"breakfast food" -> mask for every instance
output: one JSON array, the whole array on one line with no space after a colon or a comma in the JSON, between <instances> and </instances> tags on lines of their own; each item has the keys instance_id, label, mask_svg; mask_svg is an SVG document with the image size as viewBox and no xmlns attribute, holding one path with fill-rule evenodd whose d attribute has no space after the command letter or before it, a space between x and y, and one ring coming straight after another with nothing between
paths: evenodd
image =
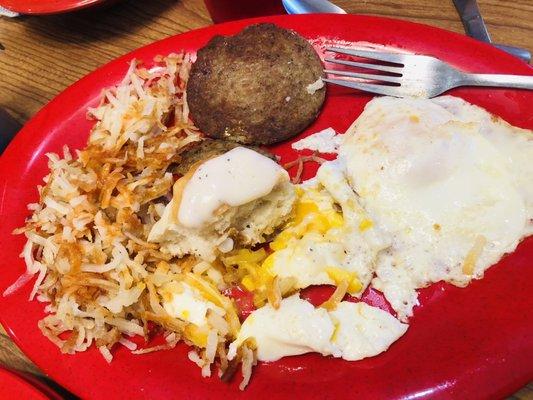
<instances>
[{"instance_id":1,"label":"breakfast food","mask_svg":"<svg viewBox=\"0 0 533 400\"><path fill-rule=\"evenodd\" d=\"M398 99L385 97L372 100L346 134L338 156L346 163L346 172L361 203L374 223L390 237L391 245L378 260L373 286L382 291L402 320L407 320L418 303L416 289L441 280L465 287L472 279L481 278L485 270L496 262L505 254L514 250L521 239L531 233L533 197L531 191L533 144L532 133L512 126L481 109L451 96L444 96L437 99Z\"/></svg>"},{"instance_id":2,"label":"breakfast food","mask_svg":"<svg viewBox=\"0 0 533 400\"><path fill-rule=\"evenodd\" d=\"M323 75L321 61L311 45L296 33L271 24L259 24L250 26L234 36L227 37L217 36L198 52L196 61L193 65L187 89L189 106L195 125L208 136L220 139L227 139L246 144L270 144L282 141L294 136L307 127L317 116L324 100L325 92L321 79Z\"/></svg>"},{"instance_id":3,"label":"breakfast food","mask_svg":"<svg viewBox=\"0 0 533 400\"><path fill-rule=\"evenodd\" d=\"M283 357L313 352L353 361L377 355L385 350L407 331L408 326L400 322L387 312L362 302L356 303L344 301L339 303L334 310L329 311L324 308L315 308L312 304L294 295L282 300L277 310L268 304L253 312L243 324L236 340L229 347L228 358L233 360L240 345L252 337L257 345L257 356L259 361L275 361Z\"/></svg>"},{"instance_id":4,"label":"breakfast food","mask_svg":"<svg viewBox=\"0 0 533 400\"><path fill-rule=\"evenodd\" d=\"M346 291L353 295L360 295L370 282L372 275L369 265L374 265L378 253L389 245L382 237L378 228L370 225L368 217L360 205L345 176L329 163L325 163L319 170L316 179L305 182L297 187L298 197L294 211L288 223L270 243L271 253L265 263L273 273L281 279L289 279L293 281L293 287L299 290L313 285L348 283Z\"/></svg>"},{"instance_id":5,"label":"breakfast food","mask_svg":"<svg viewBox=\"0 0 533 400\"><path fill-rule=\"evenodd\" d=\"M292 208L295 198L294 188L290 183L288 173L274 161L250 149L237 147L227 152L193 166L183 177L176 181L173 188L173 197L148 235L148 242L157 242L161 244L161 250L175 256L193 255L207 261L214 261L218 252L226 253L232 250L235 243L247 246L253 246L263 242L284 222Z\"/></svg>"},{"instance_id":6,"label":"breakfast food","mask_svg":"<svg viewBox=\"0 0 533 400\"><path fill-rule=\"evenodd\" d=\"M242 145L236 142L205 138L204 140L190 143L180 155L180 161L173 167L173 172L182 175L186 174L194 164L222 154ZM246 146L257 152L276 161L276 156L263 148L255 146Z\"/></svg>"},{"instance_id":7,"label":"breakfast food","mask_svg":"<svg viewBox=\"0 0 533 400\"><path fill-rule=\"evenodd\" d=\"M327 129L298 142L293 148L338 153L337 160L322 162L314 178L295 184L286 171L265 151L219 140L206 139L188 117L187 94L191 57L185 53L156 58L155 68L147 69L133 60L123 81L103 93L102 102L87 114L96 121L86 147L74 155L65 147L63 157L49 153L50 172L39 189L39 202L28 206L32 213L19 232L28 238L22 253L27 271L3 295L8 295L36 277L30 298L49 303L39 329L64 353L71 354L96 346L107 361L111 363L115 346L124 346L137 355L173 348L181 340L192 347L187 357L201 368L203 377L216 372L225 381L230 381L239 362L242 368L241 390L249 383L254 364L311 352L353 361L383 353L407 331L409 319L418 303L417 289L441 280L462 286L483 276L483 272L532 232L533 204L532 182L533 132L513 127L463 100L449 96L433 99L374 98L344 136ZM319 304L310 303L300 290L315 285L331 285L333 294ZM369 286L382 292L396 314L364 302L363 294ZM272 37L293 35L268 24L249 28L242 33ZM233 290L245 291L254 301L247 310L233 298ZM313 81L302 87L307 96L324 96L319 82ZM206 118L212 118L218 102L205 107ZM142 346L130 339L135 335L146 339ZM159 333L164 344L151 343ZM203 112L197 103L195 122ZM250 43L245 53L254 58Z\"/></svg>"},{"instance_id":8,"label":"breakfast food","mask_svg":"<svg viewBox=\"0 0 533 400\"><path fill-rule=\"evenodd\" d=\"M326 154L328 153L333 154L337 153L341 143L342 143L342 136L337 134L335 130L330 127L299 140L291 144L291 148L297 151L304 150L310 150Z\"/></svg>"}]
</instances>

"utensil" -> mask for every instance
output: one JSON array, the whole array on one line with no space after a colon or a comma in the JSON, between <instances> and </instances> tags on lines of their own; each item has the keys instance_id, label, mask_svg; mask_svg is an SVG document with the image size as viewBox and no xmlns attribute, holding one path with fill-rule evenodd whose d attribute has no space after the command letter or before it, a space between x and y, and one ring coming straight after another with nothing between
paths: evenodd
<instances>
[{"instance_id":1,"label":"utensil","mask_svg":"<svg viewBox=\"0 0 533 400\"><path fill-rule=\"evenodd\" d=\"M11 18L16 17L19 15L18 13L7 9L1 6L0 7L0 16L10 17Z\"/></svg>"},{"instance_id":2,"label":"utensil","mask_svg":"<svg viewBox=\"0 0 533 400\"><path fill-rule=\"evenodd\" d=\"M492 43L486 27L480 13L476 0L453 0L462 20L467 35L479 40L492 44L496 47L529 63L531 56L530 52L525 49L517 47ZM283 5L288 14L325 13L337 13L346 14L346 11L327 0L283 0Z\"/></svg>"},{"instance_id":3,"label":"utensil","mask_svg":"<svg viewBox=\"0 0 533 400\"><path fill-rule=\"evenodd\" d=\"M346 14L346 11L327 0L283 0L282 2L284 7L288 14L295 14L318 13L331 13Z\"/></svg>"},{"instance_id":4,"label":"utensil","mask_svg":"<svg viewBox=\"0 0 533 400\"><path fill-rule=\"evenodd\" d=\"M489 74L472 74L463 72L432 56L369 51L340 48L328 48L327 51L378 61L397 64L396 66L355 62L330 58L325 61L337 64L390 73L395 75L372 74L339 70L324 70L328 74L337 75L367 81L366 82L338 79L324 79L326 82L369 92L396 97L407 97L411 96L431 98L441 94L453 88L463 86L479 86L533 89L533 76L519 75Z\"/></svg>"},{"instance_id":5,"label":"utensil","mask_svg":"<svg viewBox=\"0 0 533 400\"><path fill-rule=\"evenodd\" d=\"M9 297L0 297L0 321L17 344L47 375L83 399L102 400L147 398L156 400L174 398L247 400L251 398L272 400L321 399L326 395L340 400L361 392L368 399L447 398L503 398L531 380L533 352L529 333L533 331L533 318L524 318L532 309L531 283L533 279L533 240L529 239L487 272L483 280L475 282L466 289L440 283L422 290L415 320L406 335L383 354L353 363L312 355L292 357L260 365L245 392L239 392L240 375L230 384L219 382L214 368L210 379L202 378L198 369L187 359L188 347L180 344L172 350L139 355L130 354L123 346L117 346L114 361L108 365L95 347L82 354L66 355L40 333L37 322L44 317L44 303L27 302L33 283ZM338 47L370 37L377 43L386 43L416 53L433 54L465 70L493 71L502 70L517 74L531 74L529 65L513 57L502 57L500 51L464 36L426 25L372 16L324 14L316 15L282 16L236 21L191 31L153 43L108 63L66 89L27 122L0 158L0 246L2 252L2 272L0 276L0 293L17 279L25 269L23 260L19 258L25 240L24 235L13 236L12 231L23 224L29 213L26 204L38 201L37 186L48 172L46 152L62 154L64 144L68 145L73 154L85 145L93 121L87 121L86 107L98 105L102 89L121 82L131 59L143 60L149 69L156 55L178 52L183 48L194 53L216 35L233 35L252 23L269 22L294 30L313 41L320 54L325 47ZM489 110L515 125L533 130L533 117L530 112L533 92L502 89L491 93L465 89L460 94L467 100ZM295 140L328 127L341 131L350 125L369 100L370 95L352 96L345 88L330 86L326 103L315 123ZM289 141L269 148L285 162L298 158ZM363 295L363 300L382 307L388 307L378 292ZM315 297L316 292L310 294L310 299L327 299L326 291Z\"/></svg>"},{"instance_id":6,"label":"utensil","mask_svg":"<svg viewBox=\"0 0 533 400\"><path fill-rule=\"evenodd\" d=\"M531 59L531 54L528 50L521 48L507 45L495 44L492 41L481 14L476 0L453 0L455 6L459 14L466 32L469 36L481 41L492 44L496 47L513 55L529 63Z\"/></svg>"}]
</instances>

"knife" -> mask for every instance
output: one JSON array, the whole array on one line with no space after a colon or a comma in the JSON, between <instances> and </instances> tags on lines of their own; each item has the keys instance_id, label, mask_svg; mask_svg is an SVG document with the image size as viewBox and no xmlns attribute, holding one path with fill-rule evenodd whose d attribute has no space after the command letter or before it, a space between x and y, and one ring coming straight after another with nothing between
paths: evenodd
<instances>
[{"instance_id":1,"label":"knife","mask_svg":"<svg viewBox=\"0 0 533 400\"><path fill-rule=\"evenodd\" d=\"M460 16L467 35L481 41L492 44L496 47L513 55L529 63L531 59L531 53L525 49L512 46L496 44L492 43L492 41L482 17L476 0L453 0L455 6Z\"/></svg>"},{"instance_id":2,"label":"knife","mask_svg":"<svg viewBox=\"0 0 533 400\"><path fill-rule=\"evenodd\" d=\"M346 14L346 11L327 0L282 0L283 5L288 14L296 14L319 13L329 13Z\"/></svg>"}]
</instances>

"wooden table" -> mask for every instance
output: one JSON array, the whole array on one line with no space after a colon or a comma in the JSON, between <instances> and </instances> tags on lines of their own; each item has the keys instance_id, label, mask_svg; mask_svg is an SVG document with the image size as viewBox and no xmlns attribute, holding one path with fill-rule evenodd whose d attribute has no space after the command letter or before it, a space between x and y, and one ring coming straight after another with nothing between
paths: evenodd
<instances>
[{"instance_id":1,"label":"wooden table","mask_svg":"<svg viewBox=\"0 0 533 400\"><path fill-rule=\"evenodd\" d=\"M6 49L0 56L0 106L4 108L21 123L25 122L53 97L81 77L105 63L129 51L165 37L212 24L202 0L155 0L143 1L129 0L104 8L62 15L39 17L0 18L0 42ZM463 29L451 0L337 0L336 3L351 13L370 14L395 17L428 24L462 33ZM533 52L533 0L502 1L498 0L478 0L494 42L523 47ZM0 327L0 363L42 376L41 371L22 354ZM533 399L533 384L514 394L513 399Z\"/></svg>"}]
</instances>

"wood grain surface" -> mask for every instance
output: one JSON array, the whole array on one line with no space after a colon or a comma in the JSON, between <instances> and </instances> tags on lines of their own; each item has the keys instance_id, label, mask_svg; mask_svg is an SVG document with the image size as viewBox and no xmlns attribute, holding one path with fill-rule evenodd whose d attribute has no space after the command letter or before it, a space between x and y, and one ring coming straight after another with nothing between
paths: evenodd
<instances>
[{"instance_id":1,"label":"wood grain surface","mask_svg":"<svg viewBox=\"0 0 533 400\"><path fill-rule=\"evenodd\" d=\"M125 0L109 6L74 13L41 17L24 16L16 18L0 17L0 48L5 48L0 54L0 105L21 123L25 122L53 97L84 75L113 59L136 48L169 36L212 24L202 0ZM427 24L462 33L463 28L451 0L336 0L337 4L351 13L369 14L394 17ZM533 52L533 0L479 0L480 7L493 40L498 43L524 47ZM0 363L38 375L42 373L17 348L0 327ZM510 399L533 400L533 384L514 394Z\"/></svg>"}]
</instances>

